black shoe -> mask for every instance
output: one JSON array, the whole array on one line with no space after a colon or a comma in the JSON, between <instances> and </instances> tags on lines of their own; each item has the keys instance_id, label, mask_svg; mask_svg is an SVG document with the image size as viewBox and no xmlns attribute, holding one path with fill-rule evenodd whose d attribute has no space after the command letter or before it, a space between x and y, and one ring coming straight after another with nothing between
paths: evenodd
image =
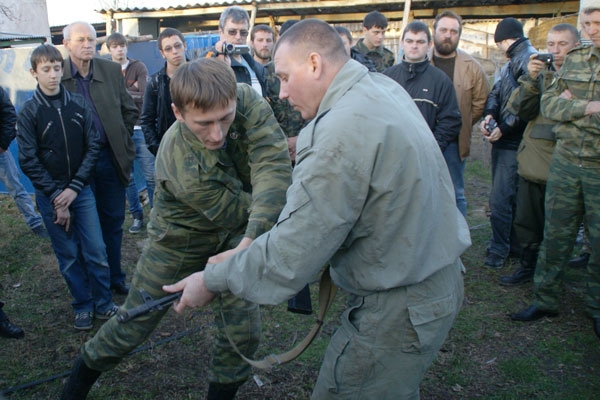
<instances>
[{"instance_id":1,"label":"black shoe","mask_svg":"<svg viewBox=\"0 0 600 400\"><path fill-rule=\"evenodd\" d=\"M74 363L69 379L63 388L60 400L81 400L86 398L89 391L98 378L101 374L101 371L93 370L86 365L81 356L79 356Z\"/></svg>"},{"instance_id":2,"label":"black shoe","mask_svg":"<svg viewBox=\"0 0 600 400\"><path fill-rule=\"evenodd\" d=\"M590 253L582 253L581 255L572 259L568 261L568 267L575 268L586 268L588 264L590 256Z\"/></svg>"},{"instance_id":3,"label":"black shoe","mask_svg":"<svg viewBox=\"0 0 600 400\"><path fill-rule=\"evenodd\" d=\"M129 292L130 287L126 284L123 282L119 282L121 283L117 283L111 284L110 288L117 294L123 295L127 295Z\"/></svg>"},{"instance_id":4,"label":"black shoe","mask_svg":"<svg viewBox=\"0 0 600 400\"><path fill-rule=\"evenodd\" d=\"M238 389L244 382L237 382L226 384L218 383L214 382L210 382L209 385L207 397L206 400L232 400L234 399Z\"/></svg>"},{"instance_id":5,"label":"black shoe","mask_svg":"<svg viewBox=\"0 0 600 400\"><path fill-rule=\"evenodd\" d=\"M556 317L559 313L555 311L549 311L543 310L532 304L531 306L516 313L510 314L510 318L515 321L522 321L526 322L533 321L540 319L544 317Z\"/></svg>"},{"instance_id":6,"label":"black shoe","mask_svg":"<svg viewBox=\"0 0 600 400\"><path fill-rule=\"evenodd\" d=\"M535 269L529 269L519 268L510 276L502 276L499 281L500 285L507 286L515 286L523 284L532 281L534 275Z\"/></svg>"},{"instance_id":7,"label":"black shoe","mask_svg":"<svg viewBox=\"0 0 600 400\"><path fill-rule=\"evenodd\" d=\"M593 318L594 330L595 334L600 338L600 317L596 317L598 318Z\"/></svg>"},{"instance_id":8,"label":"black shoe","mask_svg":"<svg viewBox=\"0 0 600 400\"><path fill-rule=\"evenodd\" d=\"M7 319L5 319L0 322L0 336L7 338L19 339L24 337L24 331L20 328L13 324Z\"/></svg>"}]
</instances>

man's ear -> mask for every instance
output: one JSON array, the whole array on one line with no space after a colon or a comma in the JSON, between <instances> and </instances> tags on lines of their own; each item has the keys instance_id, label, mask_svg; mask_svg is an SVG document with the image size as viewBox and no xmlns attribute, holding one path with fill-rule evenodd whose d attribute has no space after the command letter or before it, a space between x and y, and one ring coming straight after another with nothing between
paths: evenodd
<instances>
[{"instance_id":1,"label":"man's ear","mask_svg":"<svg viewBox=\"0 0 600 400\"><path fill-rule=\"evenodd\" d=\"M320 54L315 52L313 52L309 54L307 62L309 69L310 67L310 72L314 77L318 79L321 76L323 68L323 60Z\"/></svg>"},{"instance_id":2,"label":"man's ear","mask_svg":"<svg viewBox=\"0 0 600 400\"><path fill-rule=\"evenodd\" d=\"M173 102L171 105L174 115L178 121L183 122L183 115Z\"/></svg>"}]
</instances>

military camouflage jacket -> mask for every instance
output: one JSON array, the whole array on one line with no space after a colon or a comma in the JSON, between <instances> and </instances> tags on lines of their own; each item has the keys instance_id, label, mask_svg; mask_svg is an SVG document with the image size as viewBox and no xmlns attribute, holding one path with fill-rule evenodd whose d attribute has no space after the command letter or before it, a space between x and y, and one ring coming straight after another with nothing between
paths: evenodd
<instances>
[{"instance_id":1,"label":"military camouflage jacket","mask_svg":"<svg viewBox=\"0 0 600 400\"><path fill-rule=\"evenodd\" d=\"M374 62L377 72L381 72L386 69L394 65L395 61L395 57L393 53L382 45L377 48L373 50L369 50L367 46L364 43L364 39L359 39L355 45L352 48L368 57Z\"/></svg>"},{"instance_id":2,"label":"military camouflage jacket","mask_svg":"<svg viewBox=\"0 0 600 400\"><path fill-rule=\"evenodd\" d=\"M151 241L159 240L169 232L170 237L182 243L171 243L176 250L185 250L191 235L201 234L208 240L221 237L224 241L228 235L242 234L246 237L254 238L269 230L277 218L285 202L285 193L291 181L291 166L285 138L265 100L247 84L238 84L237 107L235 119L229 130L224 148L217 150L208 150L182 122L176 121L164 135L157 155L155 169L156 188L154 206L148 231ZM178 240L173 231L182 232Z\"/></svg>"},{"instance_id":3,"label":"military camouflage jacket","mask_svg":"<svg viewBox=\"0 0 600 400\"><path fill-rule=\"evenodd\" d=\"M554 129L557 141L555 152L567 157L577 157L581 162L588 161L597 164L600 160L600 113L585 116L585 110L589 101L600 101L600 49L592 46L581 46L570 51L561 69L549 88L542 96L541 112L545 117L558 122ZM558 97L567 89L572 93L572 99L565 99Z\"/></svg>"},{"instance_id":4,"label":"military camouflage jacket","mask_svg":"<svg viewBox=\"0 0 600 400\"><path fill-rule=\"evenodd\" d=\"M518 165L518 174L525 179L542 184L546 183L555 143L555 137L553 132L554 122L544 117L540 112L540 99L542 94L550 84L556 72L554 69L544 69L535 80L528 73L519 78L519 87L512 92L507 105L509 112L528 122L518 149L517 157Z\"/></svg>"},{"instance_id":5,"label":"military camouflage jacket","mask_svg":"<svg viewBox=\"0 0 600 400\"><path fill-rule=\"evenodd\" d=\"M279 78L275 75L274 62L270 62L264 66L265 74L267 99L280 126L287 137L294 137L298 135L305 123L299 111L294 110L287 100L279 99L280 83Z\"/></svg>"}]
</instances>

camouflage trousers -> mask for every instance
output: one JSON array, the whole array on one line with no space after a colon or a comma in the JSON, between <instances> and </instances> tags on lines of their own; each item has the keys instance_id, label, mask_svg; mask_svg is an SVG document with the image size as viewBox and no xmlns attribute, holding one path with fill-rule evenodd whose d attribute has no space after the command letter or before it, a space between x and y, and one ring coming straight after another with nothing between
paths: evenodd
<instances>
[{"instance_id":1,"label":"camouflage trousers","mask_svg":"<svg viewBox=\"0 0 600 400\"><path fill-rule=\"evenodd\" d=\"M209 382L230 383L243 381L247 379L250 373L250 366L241 359L227 340L221 318L221 309L227 324L227 329L232 339L244 355L251 357L258 347L260 336L260 317L258 305L239 299L228 293L224 293L212 302L218 332L214 342L208 378ZM203 270L207 257L200 247L195 252L183 252L165 248L155 243L150 243L144 250L137 265L130 291L120 310L129 310L143 303L139 290L144 288L155 300L168 294L162 291L162 285L171 284L195 272ZM124 323L119 323L116 318L112 318L103 325L93 338L82 346L82 356L88 367L101 371L105 371L114 368L124 356L144 342L151 334L167 311L166 309L144 315Z\"/></svg>"},{"instance_id":2,"label":"camouflage trousers","mask_svg":"<svg viewBox=\"0 0 600 400\"><path fill-rule=\"evenodd\" d=\"M543 310L558 311L565 269L571 255L579 227L585 215L588 226L591 254L588 266L587 292L585 298L587 310L592 317L600 317L600 255L596 250L600 248L600 162L596 167L580 166L578 160L572 161L555 152L550 168L546 192L544 238L538 258L534 279L534 304Z\"/></svg>"}]
</instances>

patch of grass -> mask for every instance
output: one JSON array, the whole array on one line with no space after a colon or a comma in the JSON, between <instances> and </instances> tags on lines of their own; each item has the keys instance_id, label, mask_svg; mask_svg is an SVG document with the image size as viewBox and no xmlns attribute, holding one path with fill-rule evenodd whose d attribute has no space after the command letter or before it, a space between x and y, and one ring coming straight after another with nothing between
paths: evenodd
<instances>
[{"instance_id":1,"label":"patch of grass","mask_svg":"<svg viewBox=\"0 0 600 400\"><path fill-rule=\"evenodd\" d=\"M483 268L483 262L490 231L487 207L490 183L489 167L480 162L469 160L466 165L466 192L468 203L468 219L473 244L462 257L467 271L465 275L465 298L463 307L442 349L423 380L420 393L423 400L456 400L471 399L516 400L531 399L566 400L595 399L600 391L600 345L585 311L584 297L587 272L583 270L568 270L565 276L565 289L559 317L530 323L514 323L506 315L529 305L533 286L503 287L498 284L499 276L512 273L515 263L499 271ZM97 321L91 333L75 332L72 327L71 297L60 274L49 242L32 235L9 197L0 195L0 234L7 240L0 241L0 298L6 302L5 308L12 321L23 327L26 332L25 339L19 341L2 339L3 349L0 353L0 391L22 384L53 377L69 370L81 346L101 326ZM149 348L127 357L114 369L103 374L88 396L90 400L121 400L204 399L215 328L213 314L210 308L188 312L181 317L170 310L150 338ZM321 331L307 351L291 363L268 370L252 370L252 377L239 391L237 400L302 400L309 399L327 345L345 305L346 295L339 290ZM263 339L256 358L290 349L306 335L315 320L315 315L305 316L288 313L286 304L262 307ZM59 397L64 378L57 377L8 394L11 400L53 400ZM145 234L131 235L126 232L123 245L124 266L130 280L140 250L138 245ZM317 307L318 284L312 284L311 289L313 308ZM192 329L191 333L168 343L162 341ZM117 295L117 304L125 300Z\"/></svg>"}]
</instances>

